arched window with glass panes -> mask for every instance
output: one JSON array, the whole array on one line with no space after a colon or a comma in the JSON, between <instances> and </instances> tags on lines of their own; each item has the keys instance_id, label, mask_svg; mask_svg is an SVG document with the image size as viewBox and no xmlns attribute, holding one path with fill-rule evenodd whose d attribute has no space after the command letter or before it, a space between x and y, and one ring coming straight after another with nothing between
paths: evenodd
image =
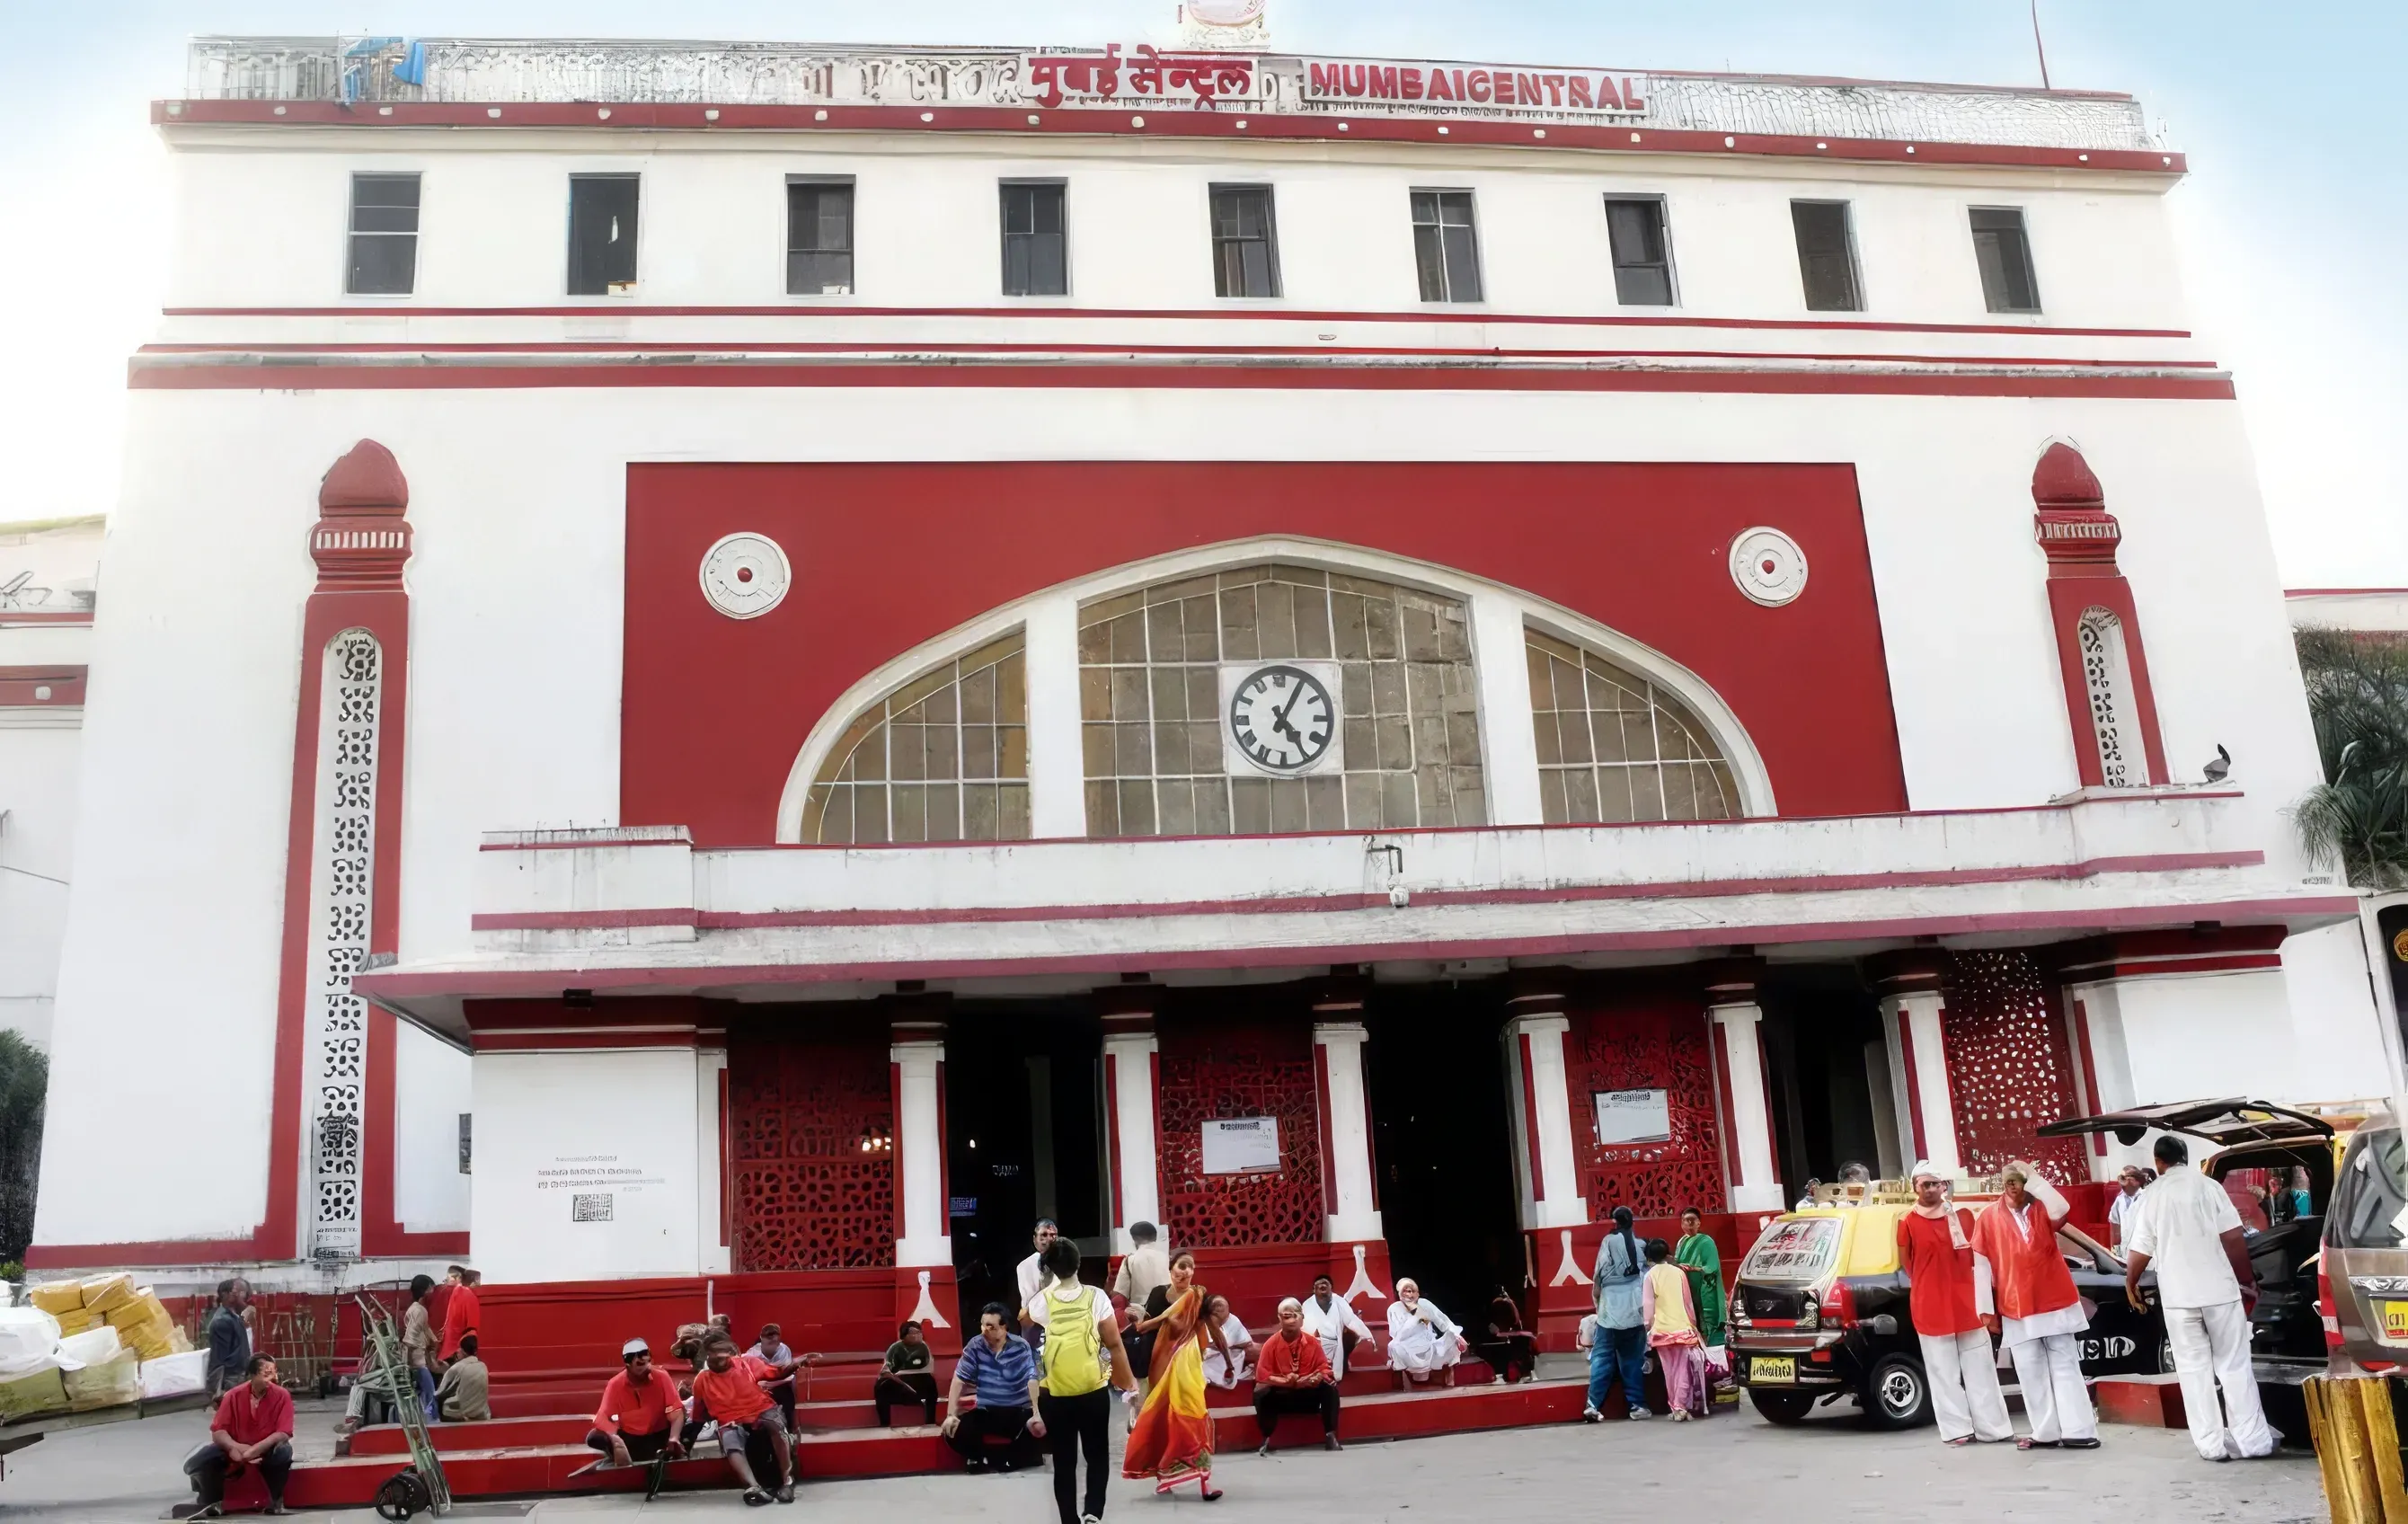
<instances>
[{"instance_id":1,"label":"arched window with glass panes","mask_svg":"<svg viewBox=\"0 0 2408 1524\"><path fill-rule=\"evenodd\" d=\"M1027 708L1023 630L1017 630L922 673L859 712L829 751L804 800L800 841L821 844L1025 840L1030 836L1027 769Z\"/></svg>"},{"instance_id":2,"label":"arched window with glass panes","mask_svg":"<svg viewBox=\"0 0 2408 1524\"><path fill-rule=\"evenodd\" d=\"M1266 562L1167 581L1081 605L1078 642L1087 831L1092 836L1202 835L1373 829L1486 824L1487 809L1472 658L1465 602L1444 595L1318 568ZM1230 762L1225 735L1231 699L1223 683L1288 662L1335 679L1336 767L1288 777Z\"/></svg>"},{"instance_id":3,"label":"arched window with glass panes","mask_svg":"<svg viewBox=\"0 0 2408 1524\"><path fill-rule=\"evenodd\" d=\"M1546 824L1610 823L1728 819L1745 813L1731 767L1711 733L1686 706L1662 686L1598 654L1532 629L1526 632L1542 818Z\"/></svg>"}]
</instances>

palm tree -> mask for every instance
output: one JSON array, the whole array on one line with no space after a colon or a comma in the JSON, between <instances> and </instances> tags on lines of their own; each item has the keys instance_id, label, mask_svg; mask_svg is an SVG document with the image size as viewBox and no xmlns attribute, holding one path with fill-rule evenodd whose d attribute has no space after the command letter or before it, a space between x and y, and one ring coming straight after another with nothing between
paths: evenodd
<instances>
[{"instance_id":1,"label":"palm tree","mask_svg":"<svg viewBox=\"0 0 2408 1524\"><path fill-rule=\"evenodd\" d=\"M2301 796L2289 812L2304 851L2315 867L2337 868L2350 885L2378 891L2408 890L2408 640L2312 627L2298 632L2297 646L2326 780Z\"/></svg>"}]
</instances>

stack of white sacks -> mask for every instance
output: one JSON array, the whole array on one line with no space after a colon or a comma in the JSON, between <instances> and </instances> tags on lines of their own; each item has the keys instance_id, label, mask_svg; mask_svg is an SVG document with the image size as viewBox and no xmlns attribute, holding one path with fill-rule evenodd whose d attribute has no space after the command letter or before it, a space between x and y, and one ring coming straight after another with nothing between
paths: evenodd
<instances>
[{"instance_id":1,"label":"stack of white sacks","mask_svg":"<svg viewBox=\"0 0 2408 1524\"><path fill-rule=\"evenodd\" d=\"M29 1287L26 1307L0 1307L0 1423L61 1413L74 1413L199 1392L204 1387L206 1358L173 1323L152 1289L136 1287L130 1275L119 1273Z\"/></svg>"}]
</instances>

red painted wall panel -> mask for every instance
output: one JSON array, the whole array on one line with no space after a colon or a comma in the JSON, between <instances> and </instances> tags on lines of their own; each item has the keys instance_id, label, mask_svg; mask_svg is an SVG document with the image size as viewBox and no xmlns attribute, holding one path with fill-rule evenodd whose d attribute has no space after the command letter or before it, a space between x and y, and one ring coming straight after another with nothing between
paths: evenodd
<instances>
[{"instance_id":1,"label":"red painted wall panel","mask_svg":"<svg viewBox=\"0 0 2408 1524\"><path fill-rule=\"evenodd\" d=\"M1284 535L1340 541L1455 568L1570 607L1674 657L1713 685L1741 718L1765 758L1784 814L1884 812L1906 807L1878 617L1852 467L1727 464L1034 462L949 464L639 464L629 467L622 758L622 823L688 825L705 846L773 841L776 806L794 758L816 720L847 686L920 641L1040 588L1154 555L1252 536ZM696 568L711 542L738 529L771 535L793 560L796 582L778 609L750 622L725 619L703 600ZM1803 546L1813 572L1805 595L1784 609L1761 609L1738 593L1726 566L1733 536L1759 523L1782 528Z\"/></svg>"}]
</instances>

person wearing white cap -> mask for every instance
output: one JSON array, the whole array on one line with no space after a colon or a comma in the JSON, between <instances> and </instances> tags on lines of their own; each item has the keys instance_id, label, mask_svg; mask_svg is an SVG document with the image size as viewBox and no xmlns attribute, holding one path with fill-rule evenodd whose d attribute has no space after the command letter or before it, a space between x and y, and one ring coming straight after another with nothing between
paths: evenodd
<instances>
[{"instance_id":1,"label":"person wearing white cap","mask_svg":"<svg viewBox=\"0 0 2408 1524\"><path fill-rule=\"evenodd\" d=\"M1986 1265L1998 1310L1985 1321L1998 1330L2014 1361L2031 1433L2016 1442L2018 1449L2099 1449L2095 1411L2079 1363L2079 1337L2090 1321L2056 1240L2071 1210L2065 1199L2028 1162L2012 1161L2000 1172L2002 1194L1975 1219L1971 1239L1978 1270Z\"/></svg>"},{"instance_id":2,"label":"person wearing white cap","mask_svg":"<svg viewBox=\"0 0 2408 1524\"><path fill-rule=\"evenodd\" d=\"M1973 1441L1998 1443L2013 1438L2012 1425L1997 1376L1993 1348L1982 1317L1994 1310L1987 1278L1977 1273L1975 1258L1955 1207L1948 1200L1948 1182L1929 1161L1916 1163L1912 1175L1917 1204L1898 1222L1899 1263L1911 1288L1910 1315L1921 1346L1931 1403L1943 1444L1960 1447Z\"/></svg>"},{"instance_id":3,"label":"person wearing white cap","mask_svg":"<svg viewBox=\"0 0 2408 1524\"><path fill-rule=\"evenodd\" d=\"M2250 1325L2244 1294L2255 1296L2257 1282L2239 1214L2223 1186L2189 1166L2187 1144L2166 1135L2157 1139L2154 1152L2162 1172L2147 1192L2147 1205L2128 1244L2127 1300L2136 1311L2147 1311L2139 1278L2153 1267L2191 1436L2201 1458L2216 1461L2272 1455L2281 1440L2266 1420L2251 1362Z\"/></svg>"},{"instance_id":4,"label":"person wearing white cap","mask_svg":"<svg viewBox=\"0 0 2408 1524\"><path fill-rule=\"evenodd\" d=\"M682 1435L686 1413L673 1378L654 1367L647 1341L636 1337L623 1346L623 1370L606 1384L585 1445L601 1452L611 1463L622 1466L685 1456Z\"/></svg>"}]
</instances>

